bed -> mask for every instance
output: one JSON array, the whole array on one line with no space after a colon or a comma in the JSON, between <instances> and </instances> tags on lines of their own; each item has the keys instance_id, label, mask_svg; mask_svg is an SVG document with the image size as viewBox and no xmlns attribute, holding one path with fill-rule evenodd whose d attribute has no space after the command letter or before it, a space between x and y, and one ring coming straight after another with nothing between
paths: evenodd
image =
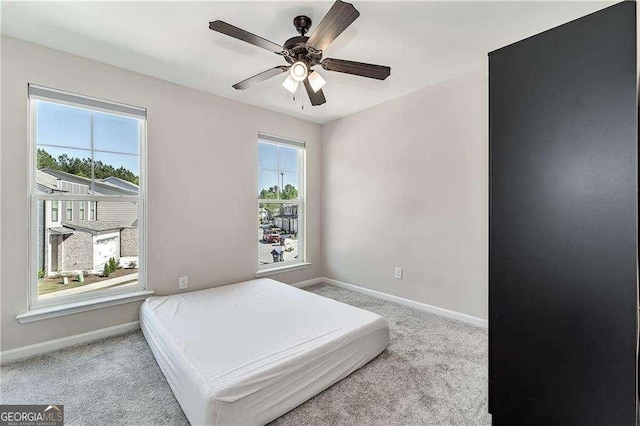
<instances>
[{"instance_id":1,"label":"bed","mask_svg":"<svg viewBox=\"0 0 640 426\"><path fill-rule=\"evenodd\" d=\"M287 412L350 374L380 354L388 346L389 334L387 322L379 315L269 279L258 279L235 284L170 296L148 298L140 307L141 329L176 398L192 425L256 425L265 424Z\"/></svg>"}]
</instances>

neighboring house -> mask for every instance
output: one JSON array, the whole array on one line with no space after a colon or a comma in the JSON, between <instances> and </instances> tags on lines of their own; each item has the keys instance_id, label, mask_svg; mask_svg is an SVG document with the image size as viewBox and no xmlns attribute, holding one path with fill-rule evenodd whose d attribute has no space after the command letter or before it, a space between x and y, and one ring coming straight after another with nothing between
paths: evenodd
<instances>
[{"instance_id":1,"label":"neighboring house","mask_svg":"<svg viewBox=\"0 0 640 426\"><path fill-rule=\"evenodd\" d=\"M102 179L102 182L117 186L123 189L137 193L139 192L139 186L133 183L124 180L117 177L107 177L109 178Z\"/></svg>"},{"instance_id":2,"label":"neighboring house","mask_svg":"<svg viewBox=\"0 0 640 426\"><path fill-rule=\"evenodd\" d=\"M279 213L273 218L275 226L282 229L285 233L298 234L298 205L286 205L281 207Z\"/></svg>"},{"instance_id":3,"label":"neighboring house","mask_svg":"<svg viewBox=\"0 0 640 426\"><path fill-rule=\"evenodd\" d=\"M271 219L270 215L271 216L270 212L266 209L262 207L260 207L259 210L259 218L261 222L264 222Z\"/></svg>"},{"instance_id":4,"label":"neighboring house","mask_svg":"<svg viewBox=\"0 0 640 426\"><path fill-rule=\"evenodd\" d=\"M49 276L62 272L75 272L83 270L101 270L109 258L134 257L137 261L138 251L138 203L107 201L54 201L48 200L40 203L40 230L38 253L38 267ZM37 171L37 190L44 193L64 193L78 195L138 195L138 187L132 184L128 189L121 181L114 184L116 177L93 182L89 179L57 170L43 169Z\"/></svg>"}]
</instances>

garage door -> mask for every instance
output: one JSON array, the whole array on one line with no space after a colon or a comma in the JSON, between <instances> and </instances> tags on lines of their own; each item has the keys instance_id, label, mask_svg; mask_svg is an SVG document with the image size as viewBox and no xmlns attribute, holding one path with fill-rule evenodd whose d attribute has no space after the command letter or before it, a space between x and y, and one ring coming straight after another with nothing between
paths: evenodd
<instances>
[{"instance_id":1,"label":"garage door","mask_svg":"<svg viewBox=\"0 0 640 426\"><path fill-rule=\"evenodd\" d=\"M113 257L117 259L119 257L118 248L118 237L111 237L98 240L96 242L94 261L94 265L97 267L107 262L109 258Z\"/></svg>"}]
</instances>

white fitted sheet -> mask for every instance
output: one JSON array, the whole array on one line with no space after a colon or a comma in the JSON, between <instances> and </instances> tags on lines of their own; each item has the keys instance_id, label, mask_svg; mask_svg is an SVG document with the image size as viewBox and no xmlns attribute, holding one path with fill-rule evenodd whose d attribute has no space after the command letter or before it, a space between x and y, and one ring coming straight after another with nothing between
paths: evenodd
<instances>
[{"instance_id":1,"label":"white fitted sheet","mask_svg":"<svg viewBox=\"0 0 640 426\"><path fill-rule=\"evenodd\" d=\"M188 419L194 425L256 425L268 423L345 377L381 353L389 345L388 323L379 315L268 279L256 280L199 291L162 297L151 297L142 304L140 311L141 328L158 363Z\"/></svg>"}]
</instances>

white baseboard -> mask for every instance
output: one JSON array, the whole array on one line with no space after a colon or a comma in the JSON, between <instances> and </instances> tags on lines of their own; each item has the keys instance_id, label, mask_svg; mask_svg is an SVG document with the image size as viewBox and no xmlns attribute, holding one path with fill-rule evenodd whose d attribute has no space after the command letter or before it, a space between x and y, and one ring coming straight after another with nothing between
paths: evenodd
<instances>
[{"instance_id":1,"label":"white baseboard","mask_svg":"<svg viewBox=\"0 0 640 426\"><path fill-rule=\"evenodd\" d=\"M289 284L290 285L298 288L302 288L306 287L323 282L323 278L321 277L317 277L319 278L315 278L295 283Z\"/></svg>"},{"instance_id":2,"label":"white baseboard","mask_svg":"<svg viewBox=\"0 0 640 426\"><path fill-rule=\"evenodd\" d=\"M462 313L408 299L351 284L328 278L321 278L319 282L322 282L353 291L358 292L382 299L414 308L419 310L436 314L484 328L488 328L488 320Z\"/></svg>"},{"instance_id":3,"label":"white baseboard","mask_svg":"<svg viewBox=\"0 0 640 426\"><path fill-rule=\"evenodd\" d=\"M0 364L3 364L52 352L63 348L136 330L140 328L139 320L127 323L80 334L74 335L0 352ZM488 321L484 319L404 298L332 279L323 277L316 278L290 284L295 287L302 288L323 282L329 284L407 306L420 310L440 315L484 328L488 328Z\"/></svg>"},{"instance_id":4,"label":"white baseboard","mask_svg":"<svg viewBox=\"0 0 640 426\"><path fill-rule=\"evenodd\" d=\"M0 364L4 364L15 361L40 355L48 353L71 346L87 342L133 331L140 328L139 321L136 321L79 334L21 347L0 352Z\"/></svg>"}]
</instances>

